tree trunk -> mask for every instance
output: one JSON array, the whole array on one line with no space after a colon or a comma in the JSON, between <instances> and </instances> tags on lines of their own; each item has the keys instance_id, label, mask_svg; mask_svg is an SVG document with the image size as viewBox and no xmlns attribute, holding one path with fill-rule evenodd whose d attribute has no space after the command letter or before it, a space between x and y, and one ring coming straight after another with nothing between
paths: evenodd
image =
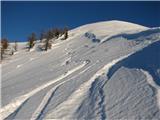
<instances>
[{"instance_id":1,"label":"tree trunk","mask_svg":"<svg viewBox=\"0 0 160 120\"><path fill-rule=\"evenodd\" d=\"M4 49L1 48L1 60L3 60Z\"/></svg>"},{"instance_id":2,"label":"tree trunk","mask_svg":"<svg viewBox=\"0 0 160 120\"><path fill-rule=\"evenodd\" d=\"M46 42L45 51L49 50L48 49L48 44L49 40L47 38Z\"/></svg>"}]
</instances>

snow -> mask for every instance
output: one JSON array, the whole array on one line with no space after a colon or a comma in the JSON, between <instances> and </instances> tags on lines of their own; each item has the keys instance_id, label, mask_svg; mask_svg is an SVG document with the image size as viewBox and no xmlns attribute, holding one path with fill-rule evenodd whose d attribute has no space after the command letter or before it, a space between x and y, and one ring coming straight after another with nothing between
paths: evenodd
<instances>
[{"instance_id":1,"label":"snow","mask_svg":"<svg viewBox=\"0 0 160 120\"><path fill-rule=\"evenodd\" d=\"M132 23L122 21L112 20L112 21L96 22L98 23L88 24L77 28L70 32L73 34L77 34L75 33L81 34L85 34L83 33L89 32L94 34L98 37L97 38L101 37L100 38L104 36L112 36L117 34L126 32L131 33L137 32L138 31L142 31L148 29L148 28L143 26Z\"/></svg>"},{"instance_id":2,"label":"snow","mask_svg":"<svg viewBox=\"0 0 160 120\"><path fill-rule=\"evenodd\" d=\"M108 119L159 119L160 114L158 105L157 104L156 90L151 86L150 85L147 80L146 77L141 70L137 69L131 69L123 67L122 67L116 71L110 79L104 86L103 90L105 97L105 108L106 114Z\"/></svg>"},{"instance_id":3,"label":"snow","mask_svg":"<svg viewBox=\"0 0 160 120\"><path fill-rule=\"evenodd\" d=\"M36 58L30 58L30 61L34 60Z\"/></svg>"},{"instance_id":4,"label":"snow","mask_svg":"<svg viewBox=\"0 0 160 120\"><path fill-rule=\"evenodd\" d=\"M160 119L160 87L159 89L160 81L160 38L160 28L149 28L139 25L122 21L114 20L88 24L69 31L69 38L66 40L56 40L53 44L51 49L47 51L40 51L36 48L41 44L37 41L36 46L30 51L24 49L27 43L18 43L18 52L14 55L6 59L2 63L2 81L1 102L0 115L2 119L29 119L31 120L53 118L51 119ZM94 42L94 39L101 41L99 42Z\"/></svg>"},{"instance_id":5,"label":"snow","mask_svg":"<svg viewBox=\"0 0 160 120\"><path fill-rule=\"evenodd\" d=\"M72 93L68 99L56 107L46 118L46 119L55 119L59 118L64 119L71 119L74 117L69 115L72 115L76 109L78 109L79 104L81 103L83 98L84 98L84 95L88 90L93 82L100 76L109 70L109 68L115 64L119 61L129 56L130 55L125 55L127 56L124 56L118 59L112 61L106 65L98 71L97 71L95 75L93 75L93 77L89 80L81 85L80 86L74 93ZM51 115L51 118L50 117Z\"/></svg>"},{"instance_id":6,"label":"snow","mask_svg":"<svg viewBox=\"0 0 160 120\"><path fill-rule=\"evenodd\" d=\"M71 78L62 82L51 89L49 91L45 96L41 103L33 114L31 120L35 120L38 119L39 116L44 109L47 104L48 101L49 103L49 99L53 96L52 95L54 92L58 87L66 82L67 82L73 79L74 77L75 79L75 76ZM83 74L89 67L90 69L90 66L84 70L77 75Z\"/></svg>"},{"instance_id":7,"label":"snow","mask_svg":"<svg viewBox=\"0 0 160 120\"><path fill-rule=\"evenodd\" d=\"M141 70L144 74L145 75L147 80L149 84L157 90L157 101L159 109L160 109L160 87L155 83L153 78L147 71Z\"/></svg>"},{"instance_id":8,"label":"snow","mask_svg":"<svg viewBox=\"0 0 160 120\"><path fill-rule=\"evenodd\" d=\"M82 68L85 64L84 62L82 65L80 65L77 67L67 72L66 74L62 75L56 79L49 82L43 85L42 85L28 93L25 94L17 98L13 101L4 107L3 106L0 110L2 120L3 119L5 118L13 112L24 103L27 99L43 89L55 83L56 82L61 81L59 80L63 79L74 72Z\"/></svg>"},{"instance_id":9,"label":"snow","mask_svg":"<svg viewBox=\"0 0 160 120\"><path fill-rule=\"evenodd\" d=\"M23 66L23 64L20 64L19 66L18 64L16 68L19 68Z\"/></svg>"}]
</instances>

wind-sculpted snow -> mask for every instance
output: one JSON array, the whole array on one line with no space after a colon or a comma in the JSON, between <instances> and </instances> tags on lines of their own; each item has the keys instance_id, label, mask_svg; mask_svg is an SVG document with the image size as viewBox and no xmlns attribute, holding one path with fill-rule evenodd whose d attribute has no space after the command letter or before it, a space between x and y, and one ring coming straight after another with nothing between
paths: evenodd
<instances>
[{"instance_id":1,"label":"wind-sculpted snow","mask_svg":"<svg viewBox=\"0 0 160 120\"><path fill-rule=\"evenodd\" d=\"M157 71L160 67L160 41L158 41L141 50L130 56L122 61L119 62L111 68L107 75L109 79L109 80L103 89L105 92L106 98L105 102L106 106L106 113L108 114L108 118L111 119L160 119L160 90L159 83L160 79L158 74ZM112 88L114 85L114 89Z\"/></svg>"},{"instance_id":2,"label":"wind-sculpted snow","mask_svg":"<svg viewBox=\"0 0 160 120\"><path fill-rule=\"evenodd\" d=\"M159 89L160 79L160 39L159 37L160 33L159 28L153 28L151 29L140 25L119 21L111 21L107 22L103 22L85 25L69 31L69 38L62 42L60 37L53 44L52 49L45 51L38 50L37 47L41 44L37 41L35 47L30 51L23 49L26 43L24 44L20 44L20 48L16 54L2 62L2 106L0 110L1 119L7 119L11 120L13 119L40 120L48 118L61 119L98 119L102 120L107 119L160 119L160 101ZM97 42L92 40L100 40Z\"/></svg>"},{"instance_id":3,"label":"wind-sculpted snow","mask_svg":"<svg viewBox=\"0 0 160 120\"><path fill-rule=\"evenodd\" d=\"M139 119L152 119L159 120L160 118L160 110L158 106L157 99L157 90L149 84L146 76L141 70L137 69L130 69L122 67L121 68L117 70L103 88L105 95L105 108L108 120L109 119Z\"/></svg>"},{"instance_id":4,"label":"wind-sculpted snow","mask_svg":"<svg viewBox=\"0 0 160 120\"><path fill-rule=\"evenodd\" d=\"M155 82L153 78L147 71L141 70L144 74L146 77L148 83L154 88L155 88L155 89L157 93L156 92L157 96L157 103L160 111L160 86L158 86Z\"/></svg>"},{"instance_id":5,"label":"wind-sculpted snow","mask_svg":"<svg viewBox=\"0 0 160 120\"><path fill-rule=\"evenodd\" d=\"M118 63L117 64L117 65L112 67L108 74L109 78L114 74L114 72L122 66L129 68L134 68L143 69L147 71L151 74L154 79L155 82L159 85L160 85L160 76L158 72L157 72L160 67L160 41L158 41L154 43L145 48L138 52L137 52L128 58Z\"/></svg>"},{"instance_id":6,"label":"wind-sculpted snow","mask_svg":"<svg viewBox=\"0 0 160 120\"><path fill-rule=\"evenodd\" d=\"M139 32L138 31L134 33L122 33L114 35L110 35L105 37L101 40L101 44L102 43L115 38L121 38L134 41L138 43L139 42L145 41L152 42L160 39L160 28L151 28L153 29L149 29Z\"/></svg>"}]
</instances>

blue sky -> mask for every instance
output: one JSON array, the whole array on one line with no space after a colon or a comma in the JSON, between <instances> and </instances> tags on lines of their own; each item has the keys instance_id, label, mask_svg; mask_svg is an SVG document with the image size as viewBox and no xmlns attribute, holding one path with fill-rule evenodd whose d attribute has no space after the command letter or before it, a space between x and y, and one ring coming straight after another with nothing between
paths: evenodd
<instances>
[{"instance_id":1,"label":"blue sky","mask_svg":"<svg viewBox=\"0 0 160 120\"><path fill-rule=\"evenodd\" d=\"M62 27L66 26L70 29L77 27L84 24L96 22L100 21L115 20L121 20L135 23L150 27L155 27L160 26L160 17L159 13L160 9L160 2L135 2L131 2L127 1L123 2L118 2L112 1L110 2L106 1L100 2L96 1L92 2L85 2L87 1L79 2L75 1L67 2L45 1L38 2L28 1L29 2L19 1L15 2L11 1L6 1L1 3L1 27L2 37L5 37L12 41L16 40L21 41L26 41L28 36L33 32L39 33L44 30L54 27Z\"/></svg>"}]
</instances>

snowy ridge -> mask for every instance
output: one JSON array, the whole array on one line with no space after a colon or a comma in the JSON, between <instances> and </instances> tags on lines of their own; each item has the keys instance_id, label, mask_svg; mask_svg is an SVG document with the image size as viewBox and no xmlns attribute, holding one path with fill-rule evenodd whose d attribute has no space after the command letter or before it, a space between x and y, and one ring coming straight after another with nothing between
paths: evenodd
<instances>
[{"instance_id":1,"label":"snowy ridge","mask_svg":"<svg viewBox=\"0 0 160 120\"><path fill-rule=\"evenodd\" d=\"M90 32L96 34L96 36L100 37L104 36L108 36L108 35L110 36L115 35L121 33L127 32L132 33L145 30L149 28L143 26L132 23L121 21L114 20L110 21L98 22L96 23L84 25L75 29L71 30L71 33L69 34L74 34L78 33L79 34L83 34L87 32Z\"/></svg>"},{"instance_id":2,"label":"snowy ridge","mask_svg":"<svg viewBox=\"0 0 160 120\"><path fill-rule=\"evenodd\" d=\"M148 29L141 31L135 31L135 33L125 33L127 32L123 33L122 33L114 35L110 35L106 37L104 37L101 41L101 43L105 42L114 38L115 38L119 37L124 38L128 40L132 40L141 36L141 38L142 36L141 40L145 40L146 39L142 39L143 37L148 36L154 34L158 33L156 34L159 35L160 29L160 28L150 28L152 29Z\"/></svg>"},{"instance_id":3,"label":"snowy ridge","mask_svg":"<svg viewBox=\"0 0 160 120\"><path fill-rule=\"evenodd\" d=\"M91 24L88 24L69 31L69 38L64 41L59 40L55 41L51 49L46 52L37 50L37 46L41 43L37 42L35 48L31 51L26 51L24 48L25 44L20 43L20 48L18 52L7 60L2 63L3 70L2 73L2 106L0 109L0 114L2 119L28 119L32 120L43 119L118 119L160 119L160 94L159 90L160 80L160 54L159 56L160 48L160 28L149 28L135 24L126 22L113 20L113 21L100 22Z\"/></svg>"}]
</instances>

